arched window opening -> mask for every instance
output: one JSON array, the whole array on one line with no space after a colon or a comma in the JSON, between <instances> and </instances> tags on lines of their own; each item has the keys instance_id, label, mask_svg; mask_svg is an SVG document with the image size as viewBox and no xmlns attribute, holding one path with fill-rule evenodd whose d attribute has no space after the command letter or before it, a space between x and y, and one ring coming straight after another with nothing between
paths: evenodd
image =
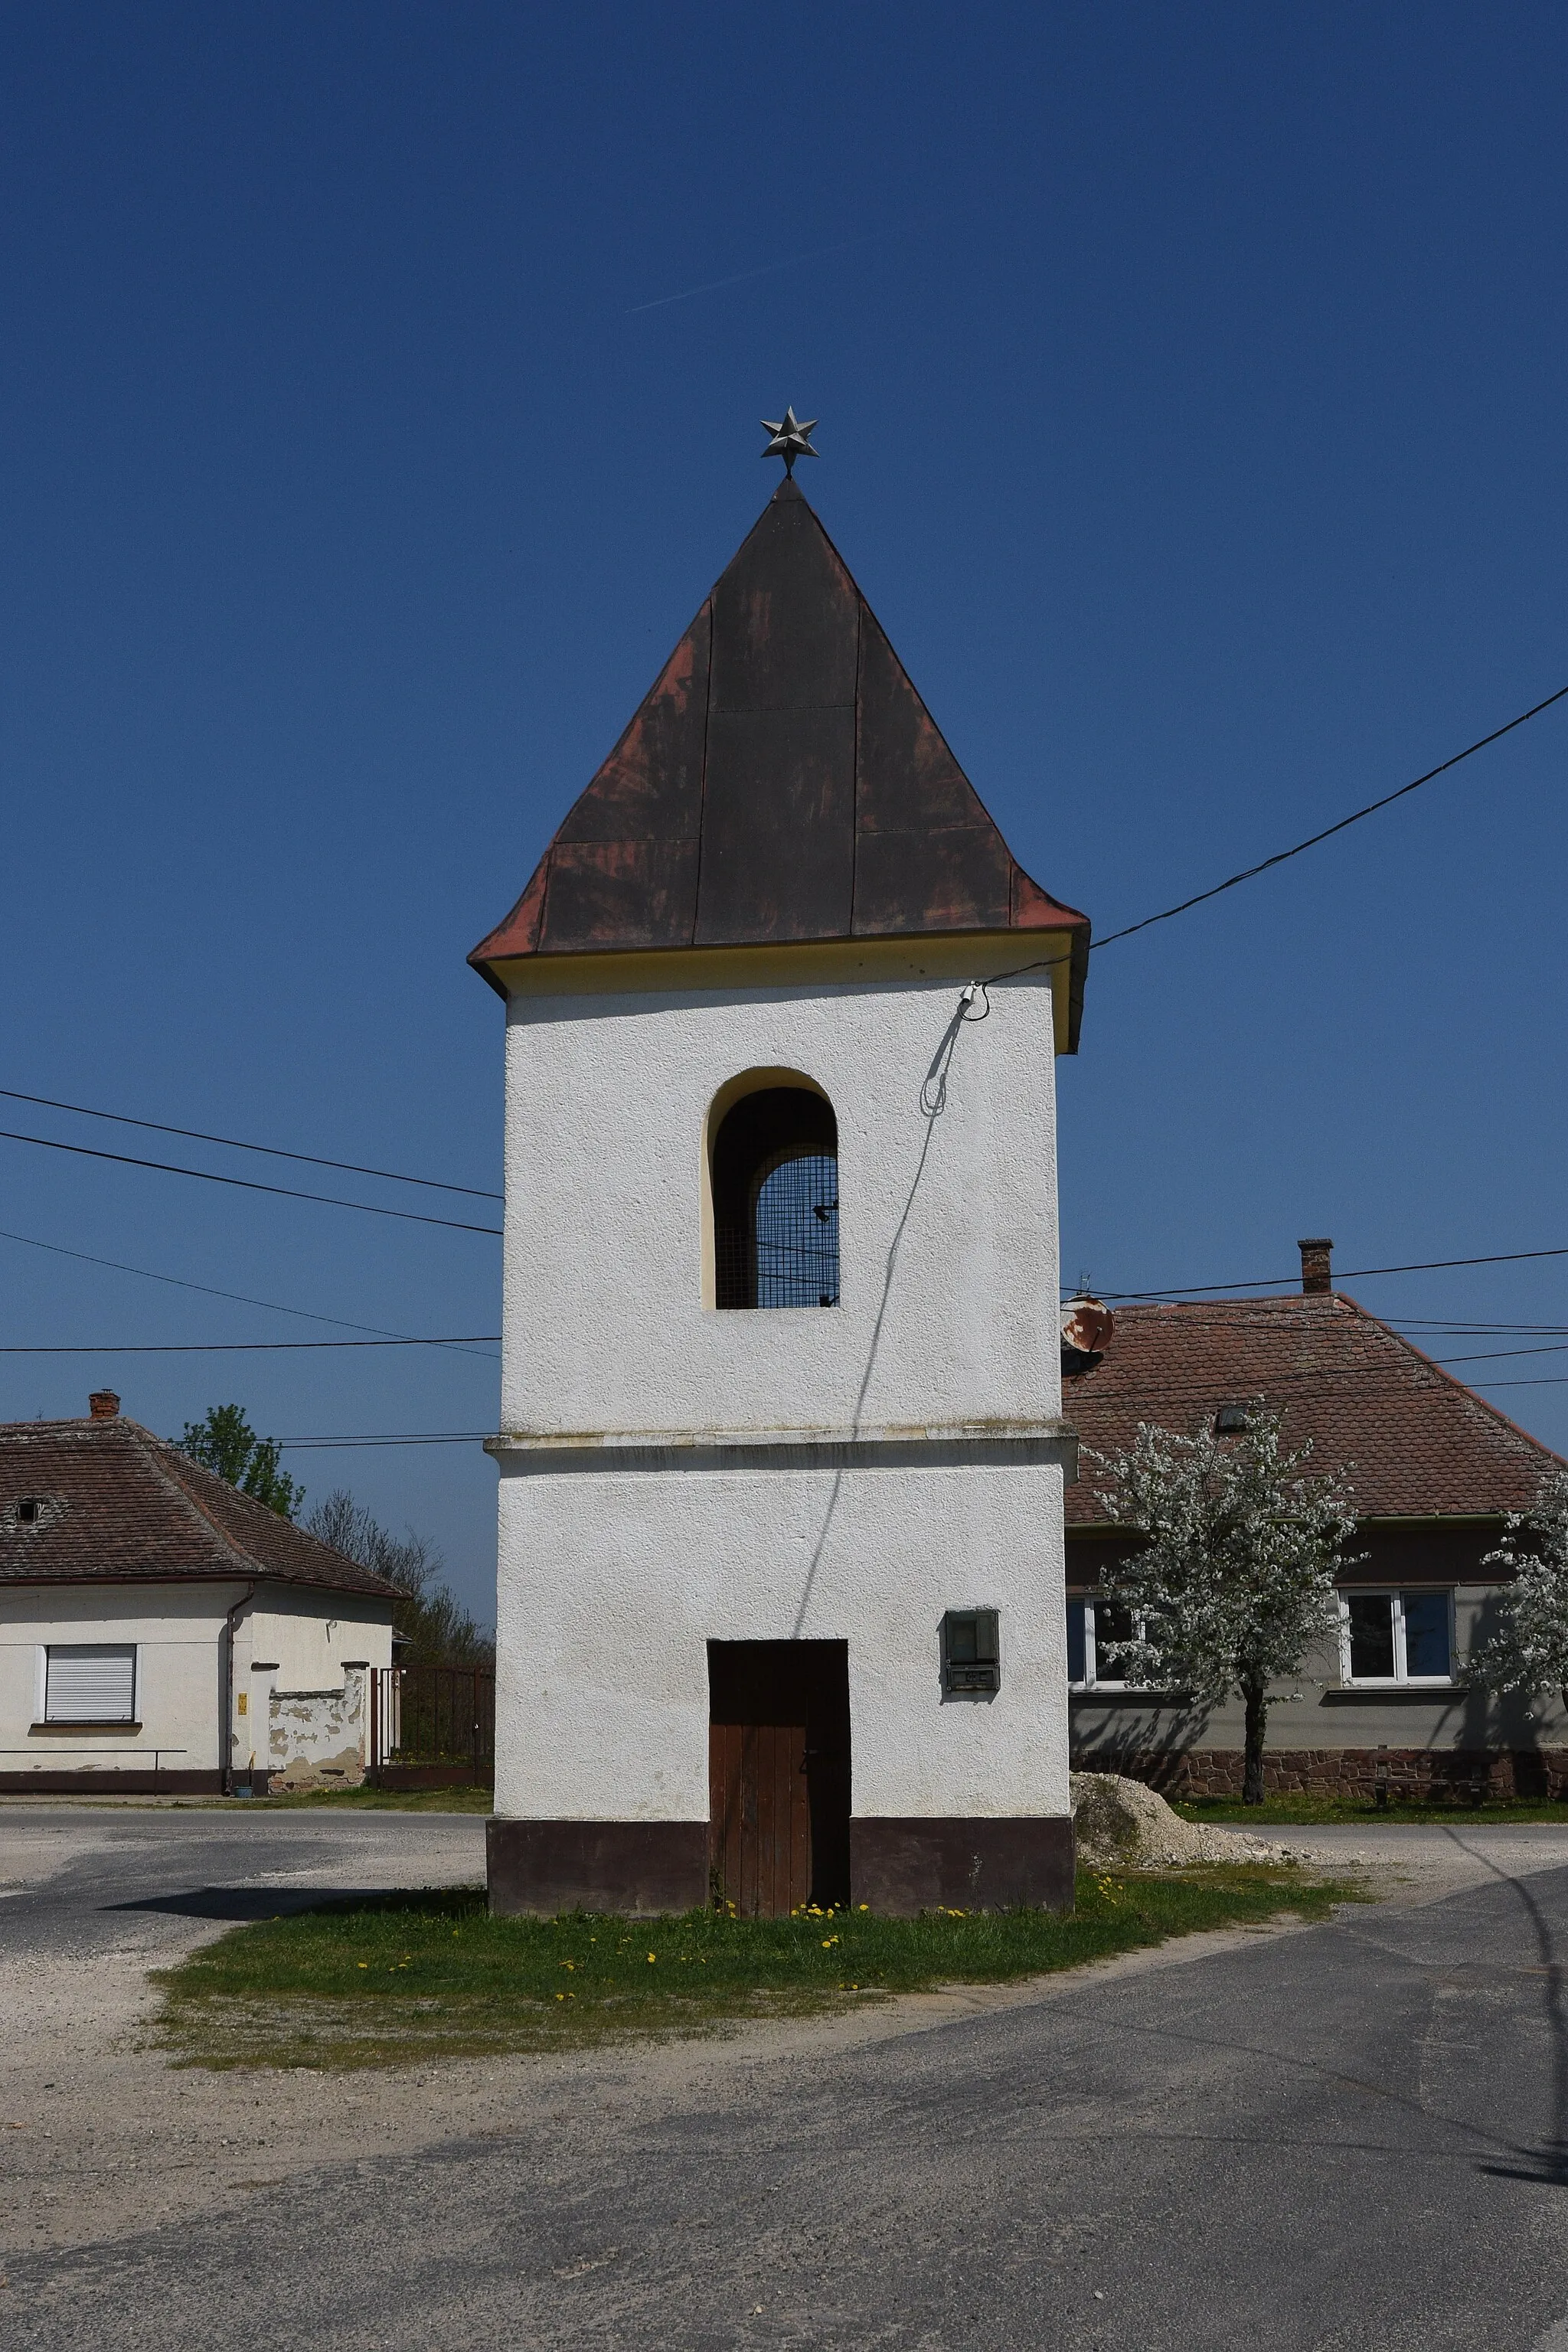
<instances>
[{"instance_id":1,"label":"arched window opening","mask_svg":"<svg viewBox=\"0 0 1568 2352\"><path fill-rule=\"evenodd\" d=\"M726 1112L713 1138L711 1158L714 1256L714 1304L721 1308L763 1308L837 1306L839 1294L839 1260L837 1121L831 1106L822 1095L802 1087L772 1086L745 1095Z\"/></svg>"}]
</instances>

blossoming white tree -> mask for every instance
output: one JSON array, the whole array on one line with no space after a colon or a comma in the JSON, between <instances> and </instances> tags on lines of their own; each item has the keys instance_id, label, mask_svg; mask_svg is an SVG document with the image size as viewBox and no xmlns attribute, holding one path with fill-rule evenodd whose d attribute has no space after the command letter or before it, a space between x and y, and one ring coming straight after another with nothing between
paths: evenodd
<instances>
[{"instance_id":1,"label":"blossoming white tree","mask_svg":"<svg viewBox=\"0 0 1568 2352\"><path fill-rule=\"evenodd\" d=\"M1487 1639L1471 1654L1465 1671L1468 1682L1499 1694L1516 1690L1529 1697L1555 1687L1568 1707L1568 1472L1546 1476L1530 1511L1509 1515L1502 1546L1487 1556L1482 1566L1511 1569L1514 1577L1499 1598L1495 1621Z\"/></svg>"},{"instance_id":2,"label":"blossoming white tree","mask_svg":"<svg viewBox=\"0 0 1568 2352\"><path fill-rule=\"evenodd\" d=\"M1306 1473L1310 1442L1289 1453L1283 1444L1280 1416L1256 1400L1235 1435L1220 1435L1210 1423L1191 1436L1141 1423L1128 1453L1097 1458L1106 1483L1098 1498L1114 1521L1142 1535L1143 1543L1101 1579L1101 1592L1127 1610L1132 1637L1110 1643L1129 1681L1184 1689L1199 1703L1214 1705L1239 1693L1246 1710L1244 1802L1260 1804L1270 1683L1299 1671L1312 1643L1336 1634L1340 1612L1333 1577L1355 1523L1349 1488L1341 1475Z\"/></svg>"}]
</instances>

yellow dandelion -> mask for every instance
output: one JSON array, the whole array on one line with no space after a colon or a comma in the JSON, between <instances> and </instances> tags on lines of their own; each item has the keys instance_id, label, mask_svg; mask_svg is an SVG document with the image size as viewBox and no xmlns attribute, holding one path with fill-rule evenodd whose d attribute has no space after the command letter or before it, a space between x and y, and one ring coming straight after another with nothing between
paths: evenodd
<instances>
[{"instance_id":1,"label":"yellow dandelion","mask_svg":"<svg viewBox=\"0 0 1568 2352\"><path fill-rule=\"evenodd\" d=\"M649 1952L647 1956L647 1960L648 1964L656 1964L657 1960L657 1954L653 1952Z\"/></svg>"}]
</instances>

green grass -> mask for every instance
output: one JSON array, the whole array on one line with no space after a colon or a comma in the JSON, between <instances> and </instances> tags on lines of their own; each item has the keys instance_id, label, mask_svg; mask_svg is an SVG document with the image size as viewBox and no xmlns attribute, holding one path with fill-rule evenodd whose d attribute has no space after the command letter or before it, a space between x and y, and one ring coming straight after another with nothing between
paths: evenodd
<instances>
[{"instance_id":1,"label":"green grass","mask_svg":"<svg viewBox=\"0 0 1568 2352\"><path fill-rule=\"evenodd\" d=\"M1454 1825L1553 1823L1568 1829L1568 1801L1549 1800L1494 1801L1475 1805L1464 1798L1429 1804L1392 1799L1387 1808L1380 1810L1370 1801L1306 1795L1269 1796L1261 1806L1248 1806L1231 1799L1172 1800L1174 1811L1193 1822L1231 1823L1264 1830L1276 1826L1348 1822L1369 1826L1436 1822Z\"/></svg>"},{"instance_id":2,"label":"green grass","mask_svg":"<svg viewBox=\"0 0 1568 2352\"><path fill-rule=\"evenodd\" d=\"M361 1786L338 1790L319 1790L247 1799L214 1795L151 1799L111 1799L100 1796L52 1796L49 1801L79 1806L110 1806L116 1811L134 1810L141 1806L155 1809L227 1810L260 1812L287 1809L383 1811L489 1815L495 1810L492 1790L466 1786L422 1790L394 1790Z\"/></svg>"},{"instance_id":3,"label":"green grass","mask_svg":"<svg viewBox=\"0 0 1568 2352\"><path fill-rule=\"evenodd\" d=\"M404 1893L240 1927L153 1980L164 1990L158 2040L182 2063L207 2065L350 2067L574 2046L625 2036L698 2033L748 2017L801 2014L950 1983L993 1983L1055 1971L1201 1929L1264 1923L1284 1913L1317 1920L1357 1890L1289 1870L1229 1866L1159 1876L1079 1873L1077 1914L931 1912L908 1920L853 1909L755 1921L701 1912L640 1921L577 1913L552 1920L491 1917L479 1891Z\"/></svg>"}]
</instances>

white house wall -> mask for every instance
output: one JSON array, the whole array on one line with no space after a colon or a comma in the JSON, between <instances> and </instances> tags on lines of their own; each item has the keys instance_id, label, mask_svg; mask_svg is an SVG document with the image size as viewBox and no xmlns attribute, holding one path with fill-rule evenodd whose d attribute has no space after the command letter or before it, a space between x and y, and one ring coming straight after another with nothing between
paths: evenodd
<instances>
[{"instance_id":1,"label":"white house wall","mask_svg":"<svg viewBox=\"0 0 1568 2352\"><path fill-rule=\"evenodd\" d=\"M363 1676L352 1662L384 1667L391 1663L390 1604L363 1596L264 1587L259 1591L237 1581L0 1588L0 1776L74 1772L215 1776L223 1766L219 1726L226 1685L224 1655L229 1611L237 1609L227 1693L230 1766L240 1774L272 1769L275 1747L282 1768L331 1779L347 1770L346 1751L363 1754ZM135 1646L137 1726L75 1732L42 1728L44 1658L48 1645L130 1644ZM287 1702L282 1729L273 1727L279 1702Z\"/></svg>"},{"instance_id":2,"label":"white house wall","mask_svg":"<svg viewBox=\"0 0 1568 2352\"><path fill-rule=\"evenodd\" d=\"M107 1587L67 1586L0 1590L0 1772L121 1771L214 1772L216 1769L221 1639L226 1610L246 1590L237 1582L231 1588L220 1584ZM130 1643L137 1646L137 1710L140 1727L77 1733L33 1730L42 1713L42 1659L48 1644Z\"/></svg>"},{"instance_id":3,"label":"white house wall","mask_svg":"<svg viewBox=\"0 0 1568 2352\"><path fill-rule=\"evenodd\" d=\"M236 1631L231 1767L240 1777L266 1774L276 1786L297 1789L357 1783L364 1777L367 1723L365 1672L392 1663L390 1604L360 1595L326 1593L274 1585L262 1587Z\"/></svg>"},{"instance_id":4,"label":"white house wall","mask_svg":"<svg viewBox=\"0 0 1568 2352\"><path fill-rule=\"evenodd\" d=\"M391 1664L391 1629L388 1604L352 1594L326 1595L267 1586L244 1621L241 1639L249 1639L249 1662L267 1660L276 1668L276 1687L288 1691L342 1690L346 1664L384 1667Z\"/></svg>"}]
</instances>

